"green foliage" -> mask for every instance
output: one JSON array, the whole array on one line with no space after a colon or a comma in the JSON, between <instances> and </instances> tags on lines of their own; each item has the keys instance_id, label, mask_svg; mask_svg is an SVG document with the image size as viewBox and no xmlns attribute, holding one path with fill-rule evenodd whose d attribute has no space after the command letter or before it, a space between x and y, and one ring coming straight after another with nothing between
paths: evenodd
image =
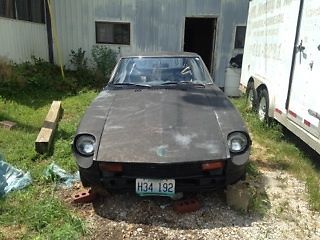
<instances>
[{"instance_id":1,"label":"green foliage","mask_svg":"<svg viewBox=\"0 0 320 240\"><path fill-rule=\"evenodd\" d=\"M32 185L25 189L8 194L5 198L0 198L0 232L4 231L0 238L5 238L12 235L7 235L7 228L16 227L12 230L18 231L12 237L12 239L24 238L25 239L78 239L87 232L84 223L77 215L68 204L63 201L63 198L57 197L62 191L56 191L55 184L45 180L44 171L53 161L61 167L69 172L73 172L77 170L76 163L72 156L70 145L80 119L86 108L97 94L96 92L85 90L79 91L77 95L72 95L59 91L43 91L40 89L34 89L28 92L24 91L10 98L4 98L0 96L0 120L10 120L17 123L17 127L9 131L0 127L0 150L7 162L24 171L29 171L32 177L33 181ZM44 119L53 100L63 100L64 115L59 123L57 131L54 138L54 150L51 154L45 155L40 155L35 152L34 147L34 142L41 127Z\"/></svg>"},{"instance_id":2,"label":"green foliage","mask_svg":"<svg viewBox=\"0 0 320 240\"><path fill-rule=\"evenodd\" d=\"M71 66L75 68L76 71L88 70L88 66L87 64L88 60L86 56L85 55L86 51L82 50L82 48L78 48L77 51L73 50L72 49L70 55L70 60Z\"/></svg>"},{"instance_id":3,"label":"green foliage","mask_svg":"<svg viewBox=\"0 0 320 240\"><path fill-rule=\"evenodd\" d=\"M92 47L92 57L95 63L96 67L96 72L95 70L97 84L101 86L105 85L108 81L111 75L112 71L116 64L116 52L104 46L96 45Z\"/></svg>"},{"instance_id":4,"label":"green foliage","mask_svg":"<svg viewBox=\"0 0 320 240\"><path fill-rule=\"evenodd\" d=\"M116 53L112 50L103 46L94 46L92 49L92 57L94 61L94 68L90 67L88 63L88 59L85 52L81 47L76 50L71 50L70 57L70 66L72 70L64 69L65 77L62 77L60 66L52 64L42 59L32 56L30 61L28 61L18 64L8 62L4 59L0 59L0 94L3 96L9 96L16 95L22 91L28 92L37 89L74 93L83 88L99 89L106 84L116 63Z\"/></svg>"},{"instance_id":5,"label":"green foliage","mask_svg":"<svg viewBox=\"0 0 320 240\"><path fill-rule=\"evenodd\" d=\"M78 238L86 233L86 229L83 221L67 208L69 207L56 197L52 196L53 189L50 185L45 188L37 186L33 186L24 190L10 194L7 199L0 199L0 212L1 210L0 221L2 226L9 226L13 225L20 226L21 230L18 235L22 238L28 238L33 239L37 237L43 239L80 239Z\"/></svg>"},{"instance_id":6,"label":"green foliage","mask_svg":"<svg viewBox=\"0 0 320 240\"><path fill-rule=\"evenodd\" d=\"M260 121L254 112L250 111L246 106L246 99L244 97L232 101L239 110L242 116L247 123L252 139L255 144L263 146L265 152L263 155L264 161L264 165L269 167L288 171L300 179L306 182L306 188L307 188L310 206L315 210L320 211L320 178L319 169L315 166L313 161L319 161L319 155L313 156L308 154L310 149L298 139L279 124L275 122L271 122L269 125ZM251 159L256 162L252 165L249 165L248 169L250 174L255 175L254 165L259 166L259 161L255 161L260 159ZM253 146L253 156L257 155L261 157L261 149L255 149Z\"/></svg>"},{"instance_id":7,"label":"green foliage","mask_svg":"<svg viewBox=\"0 0 320 240\"><path fill-rule=\"evenodd\" d=\"M60 67L45 61L40 58L32 57L31 61L27 61L20 64L12 64L6 65L2 63L0 69L6 68L6 71L0 71L0 91L1 95L6 96L15 95L23 91L27 92L35 89L59 91L68 92L75 92L78 88L77 79L71 74L66 74L65 78L62 77Z\"/></svg>"},{"instance_id":8,"label":"green foliage","mask_svg":"<svg viewBox=\"0 0 320 240\"><path fill-rule=\"evenodd\" d=\"M72 74L77 80L78 88L85 87L92 88L96 88L97 86L93 70L89 68L88 63L88 59L86 56L86 51L82 50L82 48L78 48L75 52L75 50L71 50L70 57L70 63L72 69L74 69L70 71Z\"/></svg>"},{"instance_id":9,"label":"green foliage","mask_svg":"<svg viewBox=\"0 0 320 240\"><path fill-rule=\"evenodd\" d=\"M6 81L12 77L12 66L9 62L4 59L0 58L0 85L1 85L5 84Z\"/></svg>"},{"instance_id":10,"label":"green foliage","mask_svg":"<svg viewBox=\"0 0 320 240\"><path fill-rule=\"evenodd\" d=\"M265 191L264 187L258 187L252 186L250 187L250 191L251 197L249 203L249 211L251 211L256 213L262 216L264 216L270 208L271 206L270 201L266 192Z\"/></svg>"}]
</instances>

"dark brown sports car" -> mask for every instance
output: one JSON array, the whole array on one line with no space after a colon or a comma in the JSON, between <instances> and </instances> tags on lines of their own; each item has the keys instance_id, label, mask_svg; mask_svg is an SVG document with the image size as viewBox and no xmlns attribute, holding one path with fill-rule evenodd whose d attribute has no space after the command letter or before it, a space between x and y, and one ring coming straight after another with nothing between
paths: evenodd
<instances>
[{"instance_id":1,"label":"dark brown sports car","mask_svg":"<svg viewBox=\"0 0 320 240\"><path fill-rule=\"evenodd\" d=\"M82 183L85 187L102 186L109 191L133 191L140 195L158 195L171 196L178 192L193 192L213 189L234 183L245 176L245 170L248 160L251 141L244 123L237 111L219 88L215 86L202 60L198 55L192 53L160 54L124 57L120 59L107 86L97 97L86 112L78 128L73 144L73 151L78 164Z\"/></svg>"}]
</instances>

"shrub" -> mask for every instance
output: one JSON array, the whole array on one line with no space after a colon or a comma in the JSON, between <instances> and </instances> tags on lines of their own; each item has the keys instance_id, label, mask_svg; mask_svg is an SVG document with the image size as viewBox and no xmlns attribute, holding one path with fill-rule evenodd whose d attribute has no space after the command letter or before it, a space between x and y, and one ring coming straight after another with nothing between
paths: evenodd
<instances>
[{"instance_id":1,"label":"shrub","mask_svg":"<svg viewBox=\"0 0 320 240\"><path fill-rule=\"evenodd\" d=\"M82 48L78 48L77 51L73 50L72 49L70 55L69 53L70 59L70 63L72 68L77 71L88 70L88 64L87 66L88 61L87 57L85 55L86 51L82 50Z\"/></svg>"},{"instance_id":2,"label":"shrub","mask_svg":"<svg viewBox=\"0 0 320 240\"><path fill-rule=\"evenodd\" d=\"M70 57L70 64L73 70L65 70L65 77L63 78L61 74L61 70L59 66L50 63L42 59L32 56L30 61L28 61L18 64L11 63L3 59L0 59L0 91L1 95L13 95L22 90L25 91L46 90L69 92L75 93L82 88L100 88L105 85L116 63L116 53L112 50L102 46L94 46L92 50L92 55L94 62L95 68L93 69L89 67L88 60L86 53L81 47L76 50L71 50Z\"/></svg>"},{"instance_id":3,"label":"shrub","mask_svg":"<svg viewBox=\"0 0 320 240\"><path fill-rule=\"evenodd\" d=\"M61 72L60 67L50 63L40 58L31 57L31 61L27 61L19 64L13 64L5 63L1 60L0 85L0 89L3 95L11 95L17 92L22 90L26 91L41 90L49 90L70 91L74 91L78 88L75 78L72 76L68 75L63 79Z\"/></svg>"},{"instance_id":4,"label":"shrub","mask_svg":"<svg viewBox=\"0 0 320 240\"><path fill-rule=\"evenodd\" d=\"M4 58L0 58L0 86L3 86L1 87L8 85L10 83L10 79L12 79L13 75L13 73L12 64L11 64L6 60Z\"/></svg>"},{"instance_id":5,"label":"shrub","mask_svg":"<svg viewBox=\"0 0 320 240\"><path fill-rule=\"evenodd\" d=\"M70 57L70 62L71 68L74 70L71 70L73 76L75 77L78 88L85 87L94 87L95 85L94 74L92 70L88 67L88 60L86 56L86 51L82 50L82 48L78 48L77 51L73 50L71 50Z\"/></svg>"},{"instance_id":6,"label":"shrub","mask_svg":"<svg viewBox=\"0 0 320 240\"><path fill-rule=\"evenodd\" d=\"M9 78L11 77L12 73L12 68L10 63L9 65L9 62L3 58L0 58L0 81L4 81Z\"/></svg>"},{"instance_id":7,"label":"shrub","mask_svg":"<svg viewBox=\"0 0 320 240\"><path fill-rule=\"evenodd\" d=\"M112 71L116 64L116 59L117 55L116 52L109 48L104 46L95 45L92 49L92 57L95 63L96 67L95 75L98 87L102 87L104 85L108 82L111 75Z\"/></svg>"}]
</instances>

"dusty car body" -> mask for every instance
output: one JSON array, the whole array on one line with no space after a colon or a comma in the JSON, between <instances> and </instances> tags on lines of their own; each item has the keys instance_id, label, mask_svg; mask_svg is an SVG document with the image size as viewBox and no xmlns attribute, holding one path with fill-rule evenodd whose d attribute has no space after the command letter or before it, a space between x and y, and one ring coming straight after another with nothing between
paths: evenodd
<instances>
[{"instance_id":1,"label":"dusty car body","mask_svg":"<svg viewBox=\"0 0 320 240\"><path fill-rule=\"evenodd\" d=\"M237 111L219 88L215 86L204 64L198 55L191 53L165 53L160 54L125 57L120 59L114 71L108 84L87 110L80 123L73 144L73 150L79 169L82 183L85 187L102 186L109 191L133 191L140 195L161 195L170 196L178 192L193 192L216 189L236 182L245 176L245 169L248 161L251 141L245 125Z\"/></svg>"}]
</instances>

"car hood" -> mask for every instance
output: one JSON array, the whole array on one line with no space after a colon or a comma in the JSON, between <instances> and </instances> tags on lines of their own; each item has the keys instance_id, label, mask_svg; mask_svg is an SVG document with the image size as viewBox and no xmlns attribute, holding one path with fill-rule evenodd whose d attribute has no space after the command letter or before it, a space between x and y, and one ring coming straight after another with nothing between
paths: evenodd
<instances>
[{"instance_id":1,"label":"car hood","mask_svg":"<svg viewBox=\"0 0 320 240\"><path fill-rule=\"evenodd\" d=\"M99 136L99 144L98 149L95 155L95 160L101 161L114 162L157 163L170 163L189 162L229 158L230 154L226 142L227 135L225 125L220 121L224 119L222 116L231 110L234 111L232 106L219 90L213 88L199 89L191 87L190 88L144 89L118 89L108 90L106 96L107 101L104 108L105 119L101 136ZM99 102L103 101L103 96L99 96Z\"/></svg>"}]
</instances>

